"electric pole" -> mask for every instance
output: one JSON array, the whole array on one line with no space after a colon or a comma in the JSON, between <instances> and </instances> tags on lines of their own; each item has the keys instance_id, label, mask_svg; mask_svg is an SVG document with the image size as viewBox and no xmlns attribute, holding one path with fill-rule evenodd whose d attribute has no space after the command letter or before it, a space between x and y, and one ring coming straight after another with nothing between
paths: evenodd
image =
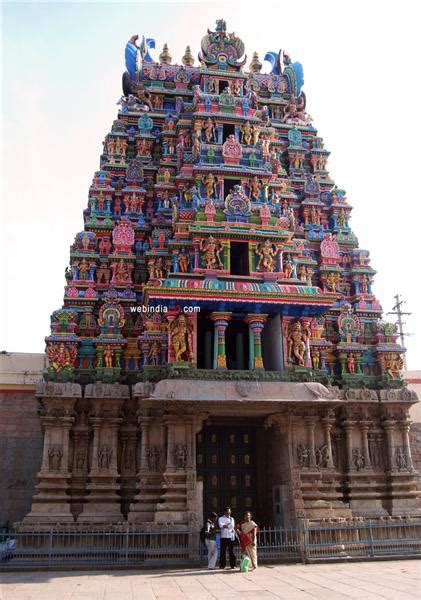
<instances>
[{"instance_id":1,"label":"electric pole","mask_svg":"<svg viewBox=\"0 0 421 600\"><path fill-rule=\"evenodd\" d=\"M401 318L406 315L408 316L413 313L408 312L404 312L402 309L403 304L406 304L406 301L402 300L399 294L396 294L394 298L396 302L391 311L386 314L396 316L396 323L398 330L401 345L405 348L405 336L409 336L413 334L406 332L404 332L403 327L406 323ZM403 356L404 368L407 369L406 355L404 352Z\"/></svg>"}]
</instances>

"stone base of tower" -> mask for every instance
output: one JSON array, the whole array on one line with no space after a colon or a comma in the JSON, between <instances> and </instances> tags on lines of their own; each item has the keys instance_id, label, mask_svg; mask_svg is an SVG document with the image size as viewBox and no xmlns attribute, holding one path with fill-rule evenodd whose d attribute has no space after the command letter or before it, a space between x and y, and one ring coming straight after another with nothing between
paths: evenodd
<instances>
[{"instance_id":1,"label":"stone base of tower","mask_svg":"<svg viewBox=\"0 0 421 600\"><path fill-rule=\"evenodd\" d=\"M45 429L43 462L31 510L21 524L26 528L65 525L78 529L115 526L124 522L144 531L164 528L197 532L208 512L220 512L229 504L236 519L240 519L244 510L252 510L259 524L293 528L304 520L323 523L327 520L378 519L421 515L421 509L407 436L409 424L405 413L414 400L413 396L397 392L393 401L382 402L374 390L360 402L359 391L355 389L350 402L346 393L316 384L273 382L197 381L178 379L134 386L130 397L128 387L117 384L99 384L69 388L68 384L43 384L38 393L45 410L42 418Z\"/></svg>"}]
</instances>

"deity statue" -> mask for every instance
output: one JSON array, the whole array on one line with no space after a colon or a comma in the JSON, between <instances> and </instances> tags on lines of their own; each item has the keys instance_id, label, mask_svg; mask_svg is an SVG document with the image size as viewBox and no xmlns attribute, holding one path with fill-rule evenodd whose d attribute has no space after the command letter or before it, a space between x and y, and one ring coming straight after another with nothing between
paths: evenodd
<instances>
[{"instance_id":1,"label":"deity statue","mask_svg":"<svg viewBox=\"0 0 421 600\"><path fill-rule=\"evenodd\" d=\"M176 444L173 452L176 465L176 467L182 469L186 467L187 461L187 448L185 445L181 444Z\"/></svg>"},{"instance_id":2,"label":"deity statue","mask_svg":"<svg viewBox=\"0 0 421 600\"><path fill-rule=\"evenodd\" d=\"M275 269L275 258L278 253L276 246L267 238L263 243L260 243L256 249L256 254L260 257L259 262L257 266L257 271L264 272L273 272Z\"/></svg>"},{"instance_id":3,"label":"deity statue","mask_svg":"<svg viewBox=\"0 0 421 600\"><path fill-rule=\"evenodd\" d=\"M304 111L305 107L305 101L303 96L301 96L296 100L293 95L291 97L289 103L285 109L284 114L282 121L284 123L305 126L309 125L313 119Z\"/></svg>"},{"instance_id":4,"label":"deity statue","mask_svg":"<svg viewBox=\"0 0 421 600\"><path fill-rule=\"evenodd\" d=\"M144 84L140 82L136 86L136 91L135 89L137 100L138 98L139 103L144 105L150 110L154 109L153 108L151 100L151 95L149 91L145 90Z\"/></svg>"},{"instance_id":5,"label":"deity statue","mask_svg":"<svg viewBox=\"0 0 421 600\"><path fill-rule=\"evenodd\" d=\"M299 466L301 468L308 466L308 464L310 453L309 448L303 444L299 444L297 447L297 454Z\"/></svg>"},{"instance_id":6,"label":"deity statue","mask_svg":"<svg viewBox=\"0 0 421 600\"><path fill-rule=\"evenodd\" d=\"M202 119L196 119L194 123L194 131L196 135L196 136L200 141L202 138L202 132L204 127L204 123Z\"/></svg>"},{"instance_id":7,"label":"deity statue","mask_svg":"<svg viewBox=\"0 0 421 600\"><path fill-rule=\"evenodd\" d=\"M78 268L79 276L79 280L87 280L88 278L90 268L89 264L84 257L81 262L79 262Z\"/></svg>"},{"instance_id":8,"label":"deity statue","mask_svg":"<svg viewBox=\"0 0 421 600\"><path fill-rule=\"evenodd\" d=\"M161 352L161 348L160 344L156 341L154 341L151 345L148 355L148 364L153 365L158 365L160 361Z\"/></svg>"},{"instance_id":9,"label":"deity statue","mask_svg":"<svg viewBox=\"0 0 421 600\"><path fill-rule=\"evenodd\" d=\"M53 370L58 372L64 369L74 368L77 357L77 348L74 346L68 347L62 342L59 346L55 345L51 345L47 346L47 355L50 365Z\"/></svg>"},{"instance_id":10,"label":"deity statue","mask_svg":"<svg viewBox=\"0 0 421 600\"><path fill-rule=\"evenodd\" d=\"M111 345L107 345L104 349L103 353L105 365L106 368L112 368L113 364L114 350Z\"/></svg>"},{"instance_id":11,"label":"deity statue","mask_svg":"<svg viewBox=\"0 0 421 600\"><path fill-rule=\"evenodd\" d=\"M252 132L251 130L252 136L252 143L255 147L258 143L260 132L260 128L258 125L254 124L252 127Z\"/></svg>"},{"instance_id":12,"label":"deity statue","mask_svg":"<svg viewBox=\"0 0 421 600\"><path fill-rule=\"evenodd\" d=\"M239 164L243 154L243 151L240 143L238 142L233 134L230 134L227 139L224 143L222 147L222 155L225 163L228 164L237 165Z\"/></svg>"},{"instance_id":13,"label":"deity statue","mask_svg":"<svg viewBox=\"0 0 421 600\"><path fill-rule=\"evenodd\" d=\"M113 273L112 279L112 283L131 283L130 270L128 266L122 258L117 262L112 262L111 266Z\"/></svg>"},{"instance_id":14,"label":"deity statue","mask_svg":"<svg viewBox=\"0 0 421 600\"><path fill-rule=\"evenodd\" d=\"M61 446L54 445L50 447L48 451L49 465L49 469L53 471L60 470L63 453Z\"/></svg>"},{"instance_id":15,"label":"deity statue","mask_svg":"<svg viewBox=\"0 0 421 600\"><path fill-rule=\"evenodd\" d=\"M363 453L361 449L359 448L354 448L352 451L352 460L353 464L357 471L364 469L365 465L365 458Z\"/></svg>"},{"instance_id":16,"label":"deity statue","mask_svg":"<svg viewBox=\"0 0 421 600\"><path fill-rule=\"evenodd\" d=\"M340 279L340 277L338 273L333 272L329 272L326 278L326 282L328 286L331 291L336 293L337 291L337 285Z\"/></svg>"},{"instance_id":17,"label":"deity statue","mask_svg":"<svg viewBox=\"0 0 421 600\"><path fill-rule=\"evenodd\" d=\"M171 336L171 347L174 357L176 363L185 360L189 362L193 359L193 336L192 338L193 327L192 323L187 319L184 313L180 313L169 325L169 329Z\"/></svg>"},{"instance_id":18,"label":"deity statue","mask_svg":"<svg viewBox=\"0 0 421 600\"><path fill-rule=\"evenodd\" d=\"M204 254L204 258L207 269L223 269L223 264L220 259L220 254L222 250L222 244L211 235L210 234L209 238L202 240L200 245L200 249Z\"/></svg>"},{"instance_id":19,"label":"deity statue","mask_svg":"<svg viewBox=\"0 0 421 600\"><path fill-rule=\"evenodd\" d=\"M216 192L216 179L211 173L207 174L209 175L203 176L202 180L205 185L205 194L207 198L214 197L214 196Z\"/></svg>"},{"instance_id":20,"label":"deity statue","mask_svg":"<svg viewBox=\"0 0 421 600\"><path fill-rule=\"evenodd\" d=\"M355 363L355 359L352 353L349 353L347 357L347 364L348 372L351 374L355 374L355 367L356 369Z\"/></svg>"},{"instance_id":21,"label":"deity statue","mask_svg":"<svg viewBox=\"0 0 421 600\"><path fill-rule=\"evenodd\" d=\"M257 176L254 176L253 178L249 180L250 193L250 197L258 202L260 198L260 193L263 186L262 182L260 181L259 180Z\"/></svg>"},{"instance_id":22,"label":"deity statue","mask_svg":"<svg viewBox=\"0 0 421 600\"><path fill-rule=\"evenodd\" d=\"M114 138L110 137L107 142L107 149L108 155L113 155L115 151L115 142Z\"/></svg>"},{"instance_id":23,"label":"deity statue","mask_svg":"<svg viewBox=\"0 0 421 600\"><path fill-rule=\"evenodd\" d=\"M307 346L307 342L309 338L309 331L301 325L300 321L295 321L290 326L287 340L288 344L288 360L296 364L303 366L305 365L305 358Z\"/></svg>"},{"instance_id":24,"label":"deity statue","mask_svg":"<svg viewBox=\"0 0 421 600\"><path fill-rule=\"evenodd\" d=\"M247 144L245 145L250 145L252 140L252 129L249 121L245 121L241 127L242 139L242 143Z\"/></svg>"},{"instance_id":25,"label":"deity statue","mask_svg":"<svg viewBox=\"0 0 421 600\"><path fill-rule=\"evenodd\" d=\"M98 465L99 468L107 468L107 470L110 466L112 456L113 452L111 447L107 445L106 445L99 447L97 455Z\"/></svg>"},{"instance_id":26,"label":"deity statue","mask_svg":"<svg viewBox=\"0 0 421 600\"><path fill-rule=\"evenodd\" d=\"M403 359L400 354L393 352L388 352L380 355L380 365L381 363L383 373L387 374L392 378L400 378L404 365Z\"/></svg>"},{"instance_id":27,"label":"deity statue","mask_svg":"<svg viewBox=\"0 0 421 600\"><path fill-rule=\"evenodd\" d=\"M211 143L214 139L215 133L215 126L211 118L208 118L206 122L205 130L205 134L207 143Z\"/></svg>"},{"instance_id":28,"label":"deity statue","mask_svg":"<svg viewBox=\"0 0 421 600\"><path fill-rule=\"evenodd\" d=\"M366 294L368 290L368 278L364 273L360 278L359 280L360 284L360 289L361 293Z\"/></svg>"},{"instance_id":29,"label":"deity statue","mask_svg":"<svg viewBox=\"0 0 421 600\"><path fill-rule=\"evenodd\" d=\"M190 261L188 254L186 253L184 248L182 248L178 255L178 265L181 273L187 273Z\"/></svg>"},{"instance_id":30,"label":"deity statue","mask_svg":"<svg viewBox=\"0 0 421 600\"><path fill-rule=\"evenodd\" d=\"M317 370L319 367L320 360L320 356L318 351L315 351L311 353L311 357L313 369Z\"/></svg>"},{"instance_id":31,"label":"deity statue","mask_svg":"<svg viewBox=\"0 0 421 600\"><path fill-rule=\"evenodd\" d=\"M292 276L294 268L294 264L292 260L291 259L290 255L287 255L285 259L283 261L283 267L284 277L289 280Z\"/></svg>"}]
</instances>

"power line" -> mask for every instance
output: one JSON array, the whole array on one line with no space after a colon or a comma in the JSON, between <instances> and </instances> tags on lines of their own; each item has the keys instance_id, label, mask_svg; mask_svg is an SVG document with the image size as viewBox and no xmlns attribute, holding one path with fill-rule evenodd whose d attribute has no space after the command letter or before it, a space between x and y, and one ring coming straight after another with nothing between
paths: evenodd
<instances>
[{"instance_id":1,"label":"power line","mask_svg":"<svg viewBox=\"0 0 421 600\"><path fill-rule=\"evenodd\" d=\"M396 315L396 323L400 340L401 345L405 348L405 336L410 336L413 334L408 332L404 332L403 326L407 324L402 320L402 316L406 315L409 316L413 313L409 312L404 312L401 307L407 302L401 299L400 295L396 294L394 297L396 302L391 311L386 314L391 315ZM406 357L404 353L403 358L404 365L405 371L407 368Z\"/></svg>"}]
</instances>

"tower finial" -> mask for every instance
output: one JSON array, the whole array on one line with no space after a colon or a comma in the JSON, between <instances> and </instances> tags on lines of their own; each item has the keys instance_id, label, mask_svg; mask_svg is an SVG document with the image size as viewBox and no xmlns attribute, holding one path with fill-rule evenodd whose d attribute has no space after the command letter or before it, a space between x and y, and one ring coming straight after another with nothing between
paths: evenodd
<instances>
[{"instance_id":1,"label":"tower finial","mask_svg":"<svg viewBox=\"0 0 421 600\"><path fill-rule=\"evenodd\" d=\"M254 52L252 56L252 60L249 66L251 72L260 72L262 68L262 64L259 60L258 53Z\"/></svg>"},{"instance_id":2,"label":"tower finial","mask_svg":"<svg viewBox=\"0 0 421 600\"><path fill-rule=\"evenodd\" d=\"M171 64L172 56L170 55L167 43L165 43L163 47L163 49L160 55L159 54L159 59L162 64Z\"/></svg>"},{"instance_id":3,"label":"tower finial","mask_svg":"<svg viewBox=\"0 0 421 600\"><path fill-rule=\"evenodd\" d=\"M193 66L194 62L194 58L191 51L189 44L186 48L185 53L182 58L182 64L185 66Z\"/></svg>"}]
</instances>

